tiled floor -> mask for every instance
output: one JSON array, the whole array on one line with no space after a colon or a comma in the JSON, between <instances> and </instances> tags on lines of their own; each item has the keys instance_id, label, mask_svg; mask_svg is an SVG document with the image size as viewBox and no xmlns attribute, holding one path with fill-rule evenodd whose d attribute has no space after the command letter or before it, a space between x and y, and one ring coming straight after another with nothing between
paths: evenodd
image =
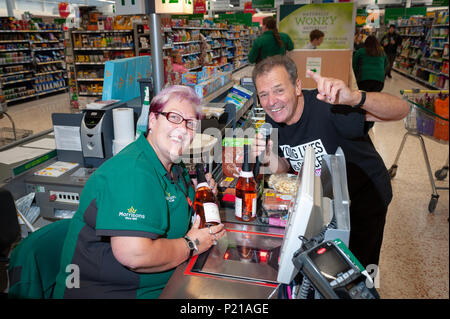
<instances>
[{"instance_id":1,"label":"tiled floor","mask_svg":"<svg viewBox=\"0 0 450 319\"><path fill-rule=\"evenodd\" d=\"M438 204L433 214L427 213L432 191L420 145L418 139L409 137L399 160L397 174L392 181L394 196L388 212L379 267L379 291L382 298L449 298L449 190L440 190ZM36 133L51 127L51 112L70 112L68 93L62 94L9 107L8 113L12 116L18 128L31 129ZM389 169L392 164L405 132L403 121L375 124L372 135L374 143ZM445 164L449 150L448 144L441 144L429 139L424 139L433 172ZM384 91L399 96L401 89L422 88L420 85L394 72L392 80L387 78ZM235 78L250 74L247 68L235 74ZM10 127L9 121L5 118L0 120L0 127ZM436 182L438 186L449 186L448 177L443 182Z\"/></svg>"}]
</instances>

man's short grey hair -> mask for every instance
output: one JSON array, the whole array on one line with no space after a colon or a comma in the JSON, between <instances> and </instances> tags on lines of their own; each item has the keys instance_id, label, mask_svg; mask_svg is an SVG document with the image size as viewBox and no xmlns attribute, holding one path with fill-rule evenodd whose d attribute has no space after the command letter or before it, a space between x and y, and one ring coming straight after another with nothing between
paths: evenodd
<instances>
[{"instance_id":1,"label":"man's short grey hair","mask_svg":"<svg viewBox=\"0 0 450 319\"><path fill-rule=\"evenodd\" d=\"M291 82L295 87L298 76L296 65L294 61L285 55L276 55L274 56L268 57L256 64L253 70L252 75L253 82L256 86L256 78L261 75L265 73L270 72L274 67L279 66L284 67L288 74Z\"/></svg>"}]
</instances>

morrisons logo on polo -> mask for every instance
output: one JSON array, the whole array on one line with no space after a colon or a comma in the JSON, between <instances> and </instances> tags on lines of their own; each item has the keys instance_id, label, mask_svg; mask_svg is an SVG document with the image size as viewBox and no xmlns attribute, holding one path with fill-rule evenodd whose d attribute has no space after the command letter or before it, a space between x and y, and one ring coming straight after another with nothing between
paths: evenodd
<instances>
[{"instance_id":1,"label":"morrisons logo on polo","mask_svg":"<svg viewBox=\"0 0 450 319\"><path fill-rule=\"evenodd\" d=\"M126 212L119 211L119 217L123 217L126 220L132 220L145 219L145 215L143 214L138 214L136 209L132 206L126 210L128 211Z\"/></svg>"}]
</instances>

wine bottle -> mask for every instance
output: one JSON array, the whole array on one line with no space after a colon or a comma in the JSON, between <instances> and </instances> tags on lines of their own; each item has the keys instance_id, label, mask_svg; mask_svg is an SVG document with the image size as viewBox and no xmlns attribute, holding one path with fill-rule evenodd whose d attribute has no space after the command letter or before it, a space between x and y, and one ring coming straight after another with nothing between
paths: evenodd
<instances>
[{"instance_id":1,"label":"wine bottle","mask_svg":"<svg viewBox=\"0 0 450 319\"><path fill-rule=\"evenodd\" d=\"M202 164L196 164L197 184L195 197L194 204L194 209L196 214L200 216L200 223L199 228L202 228L220 224L221 221L218 206L216 202L215 197L209 185L206 180L204 169Z\"/></svg>"},{"instance_id":2,"label":"wine bottle","mask_svg":"<svg viewBox=\"0 0 450 319\"><path fill-rule=\"evenodd\" d=\"M240 221L248 222L252 221L256 218L257 206L257 197L256 182L254 178L252 170L248 161L248 145L244 144L244 161L238 181L236 186L235 197L235 218Z\"/></svg>"}]
</instances>

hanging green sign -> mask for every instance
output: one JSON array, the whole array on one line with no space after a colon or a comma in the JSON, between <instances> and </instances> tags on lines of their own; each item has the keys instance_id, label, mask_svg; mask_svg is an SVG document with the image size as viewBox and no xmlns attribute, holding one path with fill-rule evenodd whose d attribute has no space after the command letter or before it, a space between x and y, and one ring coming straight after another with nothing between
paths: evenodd
<instances>
[{"instance_id":1,"label":"hanging green sign","mask_svg":"<svg viewBox=\"0 0 450 319\"><path fill-rule=\"evenodd\" d=\"M237 24L241 25L252 26L252 14L250 13L237 13L233 14L219 14L218 18L214 19L214 22L226 22L229 24Z\"/></svg>"},{"instance_id":2,"label":"hanging green sign","mask_svg":"<svg viewBox=\"0 0 450 319\"><path fill-rule=\"evenodd\" d=\"M448 7L449 5L449 0L433 0L432 2L432 6L444 7Z\"/></svg>"},{"instance_id":3,"label":"hanging green sign","mask_svg":"<svg viewBox=\"0 0 450 319\"><path fill-rule=\"evenodd\" d=\"M195 20L203 20L204 16L204 14L203 13L199 13L197 14L190 14L172 15L173 20L174 19L178 19Z\"/></svg>"},{"instance_id":4,"label":"hanging green sign","mask_svg":"<svg viewBox=\"0 0 450 319\"><path fill-rule=\"evenodd\" d=\"M252 0L252 8L254 8L263 9L274 8L274 0Z\"/></svg>"},{"instance_id":5,"label":"hanging green sign","mask_svg":"<svg viewBox=\"0 0 450 319\"><path fill-rule=\"evenodd\" d=\"M400 8L385 8L385 24L387 24L392 20L396 20L399 18L408 18L412 16L426 16L427 11L427 7L413 7L407 8L404 7Z\"/></svg>"}]
</instances>

